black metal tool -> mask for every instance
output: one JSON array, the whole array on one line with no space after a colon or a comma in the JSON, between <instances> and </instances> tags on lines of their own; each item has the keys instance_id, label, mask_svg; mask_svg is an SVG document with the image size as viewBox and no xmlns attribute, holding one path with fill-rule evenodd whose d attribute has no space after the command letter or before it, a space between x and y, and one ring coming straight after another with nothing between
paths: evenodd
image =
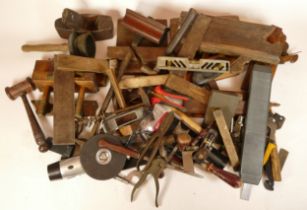
<instances>
[{"instance_id":1,"label":"black metal tool","mask_svg":"<svg viewBox=\"0 0 307 210\"><path fill-rule=\"evenodd\" d=\"M284 163L286 159L288 153L286 150L282 149L277 153L278 149L276 147L276 141L275 134L276 130L281 128L282 127L284 123L286 118L278 113L274 113L270 112L269 116L268 125L269 130L268 134L269 138L268 137L269 142L273 143L274 147L271 152L270 156L270 160L264 165L264 168L266 176L263 183L265 188L268 190L273 191L274 189L274 181L281 181L281 171Z\"/></svg>"}]
</instances>

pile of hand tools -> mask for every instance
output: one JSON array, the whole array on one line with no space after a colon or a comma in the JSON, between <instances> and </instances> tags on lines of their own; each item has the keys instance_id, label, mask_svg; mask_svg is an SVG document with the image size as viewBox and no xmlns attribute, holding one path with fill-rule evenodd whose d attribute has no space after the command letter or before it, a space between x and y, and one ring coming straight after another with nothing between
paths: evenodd
<instances>
[{"instance_id":1,"label":"pile of hand tools","mask_svg":"<svg viewBox=\"0 0 307 210\"><path fill-rule=\"evenodd\" d=\"M26 109L36 144L40 152L52 151L61 155L60 160L47 166L49 180L68 178L84 173L97 180L117 179L132 185L131 200L133 201L136 190L145 183L148 175L152 175L156 188L155 206L158 206L159 181L165 174L166 168L199 178L201 170L211 173L232 187L241 189L241 199L249 200L251 185L258 185L262 178L264 187L268 190L274 190L274 182L281 182L281 171L289 153L284 149L278 149L275 132L283 126L285 117L272 110L280 104L270 101L272 81L278 65L298 60L298 55L289 53L285 35L280 27L241 21L238 16L209 16L193 9L181 12L179 17L168 20L145 16L127 8L125 16L117 21L116 46L107 46L105 59L96 58L96 42L112 38L114 34L112 18L104 15L82 14L65 8L60 19L55 20L55 28L61 38L67 39L67 43L57 44L23 45L22 51L62 52L47 60L36 60L32 76L19 83L5 89L9 98L14 100L20 96ZM222 80L232 78L242 74L243 80L239 90L221 88L218 83ZM46 137L37 116L53 118L53 136ZM29 101L26 95L37 88L41 96ZM105 92L102 103L98 103L94 96L101 94L101 88ZM139 178L136 183L134 177Z\"/></svg>"}]
</instances>

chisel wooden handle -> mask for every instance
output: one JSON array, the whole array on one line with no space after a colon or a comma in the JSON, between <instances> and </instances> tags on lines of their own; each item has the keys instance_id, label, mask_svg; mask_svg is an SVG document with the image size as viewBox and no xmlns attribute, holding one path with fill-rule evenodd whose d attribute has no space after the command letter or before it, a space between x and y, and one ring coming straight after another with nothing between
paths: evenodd
<instances>
[{"instance_id":1,"label":"chisel wooden handle","mask_svg":"<svg viewBox=\"0 0 307 210\"><path fill-rule=\"evenodd\" d=\"M33 51L40 52L46 52L61 51L65 52L68 51L68 45L64 43L62 44L46 44L28 45L29 44L24 45L21 47L22 51L27 52L35 52Z\"/></svg>"}]
</instances>

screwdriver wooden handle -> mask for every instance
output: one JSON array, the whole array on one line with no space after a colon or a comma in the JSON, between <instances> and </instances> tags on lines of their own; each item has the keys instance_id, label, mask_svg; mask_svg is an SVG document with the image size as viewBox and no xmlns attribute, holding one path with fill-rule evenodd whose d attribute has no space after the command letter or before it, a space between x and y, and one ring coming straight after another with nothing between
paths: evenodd
<instances>
[{"instance_id":1,"label":"screwdriver wooden handle","mask_svg":"<svg viewBox=\"0 0 307 210\"><path fill-rule=\"evenodd\" d=\"M68 51L68 45L64 43L62 44L46 44L28 45L29 44L24 45L21 47L22 51L27 52L48 52L59 51L64 52Z\"/></svg>"}]
</instances>

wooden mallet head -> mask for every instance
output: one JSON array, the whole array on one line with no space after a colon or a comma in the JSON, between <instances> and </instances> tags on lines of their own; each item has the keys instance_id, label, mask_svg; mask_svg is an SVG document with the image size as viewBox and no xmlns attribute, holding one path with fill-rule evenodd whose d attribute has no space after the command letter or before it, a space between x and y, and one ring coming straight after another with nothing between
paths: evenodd
<instances>
[{"instance_id":1,"label":"wooden mallet head","mask_svg":"<svg viewBox=\"0 0 307 210\"><path fill-rule=\"evenodd\" d=\"M5 91L7 95L11 100L15 100L18 97L27 94L29 92L33 91L35 88L35 86L31 79L29 77L25 79L25 80L10 87L6 87L5 90Z\"/></svg>"}]
</instances>

